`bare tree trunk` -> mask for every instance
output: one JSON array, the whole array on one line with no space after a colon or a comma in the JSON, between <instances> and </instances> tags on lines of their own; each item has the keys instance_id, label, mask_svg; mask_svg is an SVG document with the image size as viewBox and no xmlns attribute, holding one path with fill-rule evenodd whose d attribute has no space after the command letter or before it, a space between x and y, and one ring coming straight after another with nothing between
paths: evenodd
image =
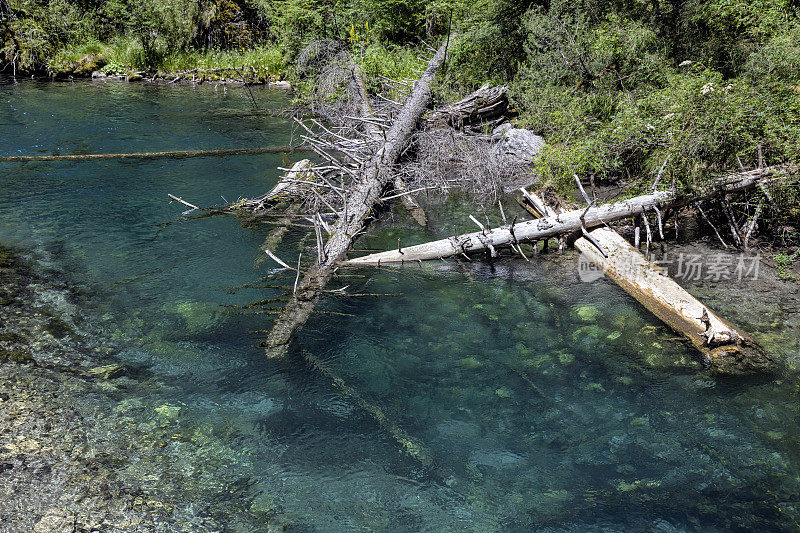
<instances>
[{"instance_id":1,"label":"bare tree trunk","mask_svg":"<svg viewBox=\"0 0 800 533\"><path fill-rule=\"evenodd\" d=\"M325 286L333 275L336 264L344 257L356 238L364 229L365 223L373 208L378 202L383 191L393 178L393 167L409 140L430 99L432 82L437 71L445 61L446 41L430 61L425 72L417 82L412 92L386 136L386 142L363 167L356 181L347 192L347 199L331 236L324 247L322 261L310 267L297 287L293 297L277 318L265 342L268 357L279 357L284 355L293 334L303 326L311 314Z\"/></svg>"},{"instance_id":2,"label":"bare tree trunk","mask_svg":"<svg viewBox=\"0 0 800 533\"><path fill-rule=\"evenodd\" d=\"M761 180L790 173L797 172L795 167L774 166L730 175L716 180L707 188L691 196L682 195L673 190L656 192L619 202L565 212L560 214L500 227L495 229L455 236L410 247L373 254L349 260L345 263L349 266L372 265L384 263L400 263L442 258L469 252L481 251L499 247L515 245L518 241L535 241L594 227L617 220L636 216L656 207L674 207L722 193L746 189L753 186Z\"/></svg>"},{"instance_id":3,"label":"bare tree trunk","mask_svg":"<svg viewBox=\"0 0 800 533\"><path fill-rule=\"evenodd\" d=\"M394 188L400 193L404 193L400 198L402 203L416 221L423 227L427 225L427 218L423 209L416 201L412 194L407 193L408 189L406 184L399 174L396 174L393 181ZM351 71L356 87L356 97L358 98L362 116L368 118L373 115L363 78L363 74L359 66L351 62ZM383 132L381 128L374 123L368 121L363 123L367 131L374 140L380 140L383 136Z\"/></svg>"},{"instance_id":4,"label":"bare tree trunk","mask_svg":"<svg viewBox=\"0 0 800 533\"><path fill-rule=\"evenodd\" d=\"M600 268L621 287L671 328L685 337L700 352L704 366L714 373L728 375L741 375L769 371L775 368L775 361L750 335L718 315L694 297L647 259L616 232L607 228L598 228L589 233L606 251L606 257L583 237L574 242L577 249Z\"/></svg>"}]
</instances>

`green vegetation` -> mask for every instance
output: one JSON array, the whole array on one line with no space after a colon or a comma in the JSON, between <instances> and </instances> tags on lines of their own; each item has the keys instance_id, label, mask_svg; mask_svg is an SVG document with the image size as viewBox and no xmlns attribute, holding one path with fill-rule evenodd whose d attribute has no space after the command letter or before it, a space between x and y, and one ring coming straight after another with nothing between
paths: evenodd
<instances>
[{"instance_id":1,"label":"green vegetation","mask_svg":"<svg viewBox=\"0 0 800 533\"><path fill-rule=\"evenodd\" d=\"M776 262L776 266L779 276L783 279L797 279L796 275L792 273L791 269L794 263L800 256L800 248L791 254L785 253L779 253L775 254L774 258Z\"/></svg>"},{"instance_id":2,"label":"green vegetation","mask_svg":"<svg viewBox=\"0 0 800 533\"><path fill-rule=\"evenodd\" d=\"M515 76L515 93L527 125L543 133L551 145L540 166L543 174L558 183L571 182L573 173L601 178L623 177L650 183L666 160L665 178L690 189L708 175L758 163L759 146L767 165L797 158L799 150L800 102L798 96L800 77L800 46L797 10L782 2L733 3L723 0L660 3L654 7L638 2L598 3L590 9L580 2L561 0L543 8L532 8L522 19L528 31L526 46L529 54Z\"/></svg>"}]
</instances>

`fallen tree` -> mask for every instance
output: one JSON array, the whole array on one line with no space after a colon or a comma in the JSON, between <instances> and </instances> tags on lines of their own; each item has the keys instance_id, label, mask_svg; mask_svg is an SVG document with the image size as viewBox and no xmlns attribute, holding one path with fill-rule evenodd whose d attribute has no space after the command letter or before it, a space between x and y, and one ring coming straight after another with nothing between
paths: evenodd
<instances>
[{"instance_id":1,"label":"fallen tree","mask_svg":"<svg viewBox=\"0 0 800 533\"><path fill-rule=\"evenodd\" d=\"M626 200L552 215L535 220L509 224L493 229L486 228L479 232L453 236L448 238L417 245L351 259L344 263L349 266L374 265L444 258L475 251L488 251L494 256L498 247L512 246L520 242L532 242L599 226L613 221L632 217L657 208L675 207L713 196L746 189L754 186L759 182L794 173L798 169L787 166L774 166L729 175L713 181L706 187L692 194L685 194L675 190L658 191Z\"/></svg>"},{"instance_id":2,"label":"fallen tree","mask_svg":"<svg viewBox=\"0 0 800 533\"><path fill-rule=\"evenodd\" d=\"M776 362L751 336L717 314L690 294L645 257L616 232L607 228L599 228L590 232L592 237L605 250L606 256L593 244L581 236L575 243L575 247L621 287L671 328L685 337L699 351L704 366L715 373L727 375L739 375L768 371L774 368Z\"/></svg>"},{"instance_id":3,"label":"fallen tree","mask_svg":"<svg viewBox=\"0 0 800 533\"><path fill-rule=\"evenodd\" d=\"M276 318L264 343L268 357L279 357L285 354L292 335L305 324L312 312L325 286L331 278L337 265L350 248L355 239L363 230L367 219L381 197L383 191L393 178L393 168L426 108L431 96L431 84L444 61L448 42L444 42L440 47L415 85L411 94L401 109L385 137L385 141L357 171L348 189L331 236L320 251L318 262L307 269L303 278L297 285L289 302Z\"/></svg>"},{"instance_id":4,"label":"fallen tree","mask_svg":"<svg viewBox=\"0 0 800 533\"><path fill-rule=\"evenodd\" d=\"M772 370L775 365L774 359L747 333L721 317L689 293L668 276L664 270L651 262L612 228L600 227L587 232L574 241L574 247L629 294L672 329L686 338L699 352L703 365L712 372L723 375L741 375ZM530 212L539 217L556 215L560 209L548 206L539 196L522 190L531 205Z\"/></svg>"}]
</instances>

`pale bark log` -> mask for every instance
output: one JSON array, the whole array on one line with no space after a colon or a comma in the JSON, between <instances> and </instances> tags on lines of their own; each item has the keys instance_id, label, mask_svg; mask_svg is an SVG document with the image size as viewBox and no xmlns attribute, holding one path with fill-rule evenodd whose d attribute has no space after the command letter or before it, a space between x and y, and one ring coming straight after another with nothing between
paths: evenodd
<instances>
[{"instance_id":1,"label":"pale bark log","mask_svg":"<svg viewBox=\"0 0 800 533\"><path fill-rule=\"evenodd\" d=\"M325 245L323 262L311 266L297 287L295 294L275 321L273 327L264 343L269 357L279 357L285 354L292 335L306 323L314 308L324 287L332 276L336 265L344 257L356 238L363 230L367 219L380 198L382 192L393 178L393 167L409 140L430 99L432 82L445 57L446 47L444 43L431 60L425 72L416 83L411 95L404 105L386 136L386 142L363 167L356 181L348 192L342 216L338 218L332 235Z\"/></svg>"},{"instance_id":2,"label":"pale bark log","mask_svg":"<svg viewBox=\"0 0 800 533\"><path fill-rule=\"evenodd\" d=\"M363 74L358 66L353 63L352 72L358 89L357 96L360 102L361 112L364 117L372 117L373 111L370 105L363 79ZM426 226L427 219L423 209L422 209L411 194L405 194L400 197L403 204L415 220L422 226ZM376 140L382 138L382 129L372 122L365 122L365 126L370 136ZM408 189L403 179L398 174L394 178L394 187L401 193L406 192Z\"/></svg>"},{"instance_id":3,"label":"pale bark log","mask_svg":"<svg viewBox=\"0 0 800 533\"><path fill-rule=\"evenodd\" d=\"M722 193L746 189L753 186L760 180L797 171L794 167L774 166L730 175L713 181L710 186L692 195L683 195L675 191L659 191L622 201L546 217L537 220L521 222L513 226L505 226L484 232L475 232L403 248L402 253L397 250L383 252L349 260L345 264L349 266L372 265L444 258L463 253L482 251L489 248L488 243L495 248L515 244L519 241L535 241L581 230L582 225L589 229L609 222L642 214L655 206L674 207Z\"/></svg>"},{"instance_id":4,"label":"pale bark log","mask_svg":"<svg viewBox=\"0 0 800 533\"><path fill-rule=\"evenodd\" d=\"M608 257L604 257L596 247L583 238L576 239L575 247L629 294L675 331L683 335L701 353L704 365L712 372L728 375L738 375L769 371L775 367L775 361L751 336L718 315L686 291L657 266L648 260L615 231L607 228L599 228L589 232L606 251Z\"/></svg>"},{"instance_id":5,"label":"pale bark log","mask_svg":"<svg viewBox=\"0 0 800 533\"><path fill-rule=\"evenodd\" d=\"M368 98L366 87L363 80L363 74L359 66L351 62L351 71L357 89L356 96L358 98L362 116L368 118L374 114ZM400 198L402 203L416 221L423 227L427 225L427 218L424 211L412 194L403 194ZM367 121L363 123L367 132L373 140L380 140L383 135L383 131L378 125L372 122ZM399 175L395 175L393 184L398 193L404 193L409 190L405 182Z\"/></svg>"},{"instance_id":6,"label":"pale bark log","mask_svg":"<svg viewBox=\"0 0 800 533\"><path fill-rule=\"evenodd\" d=\"M768 371L774 368L776 362L760 345L745 332L722 318L690 294L669 277L665 271L647 259L614 230L603 227L592 230L574 241L575 248L598 267L624 290L675 331L685 337L700 353L704 366L716 373L728 375L737 375ZM552 216L557 213L536 195L523 190L526 197L534 208L531 212L536 216Z\"/></svg>"}]
</instances>

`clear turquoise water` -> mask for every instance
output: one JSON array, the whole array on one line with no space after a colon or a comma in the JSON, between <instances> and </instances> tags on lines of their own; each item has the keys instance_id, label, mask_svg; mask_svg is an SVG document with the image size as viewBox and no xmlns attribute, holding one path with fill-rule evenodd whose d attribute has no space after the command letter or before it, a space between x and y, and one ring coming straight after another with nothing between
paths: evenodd
<instances>
[{"instance_id":1,"label":"clear turquoise water","mask_svg":"<svg viewBox=\"0 0 800 533\"><path fill-rule=\"evenodd\" d=\"M184 208L168 201L167 192L202 206L259 194L276 182L281 157L270 155L180 160L34 163L0 163L0 242L39 252L80 291L88 324L121 347L108 359L137 369L135 383L110 393L108 431L121 445L133 435L153 445L132 447L119 473L154 492L175 497L174 520L199 520L203 513L222 514L233 531L257 530L277 521L301 531L655 531L798 530L800 471L797 374L792 363L771 378L752 383L717 383L700 374L690 351L609 282L579 283L572 256L543 256L530 263L510 258L495 265L442 263L400 269L364 270L335 281L333 288L349 285L347 292L397 295L328 298L301 334L294 354L283 362L266 361L253 331L270 327L266 318L221 307L279 296L278 289L227 290L266 275L274 265L253 263L268 227L242 228L235 218L218 217L170 225L154 239L160 223L177 219ZM0 85L0 154L128 152L288 144L291 124L279 118L241 116L252 104L244 90L124 84L30 84ZM794 296L776 306L776 296L747 287L695 287L747 328L790 364L799 357ZM432 212L433 230L426 234L404 222L376 224L360 246L380 248L450 233L454 221L465 229L466 209L451 203ZM304 349L424 448L434 462L425 464L403 452L399 443L348 395L298 355ZM256 89L255 98L263 108L287 105L284 93ZM284 241L278 255L296 261L301 235L295 231Z\"/></svg>"}]
</instances>

